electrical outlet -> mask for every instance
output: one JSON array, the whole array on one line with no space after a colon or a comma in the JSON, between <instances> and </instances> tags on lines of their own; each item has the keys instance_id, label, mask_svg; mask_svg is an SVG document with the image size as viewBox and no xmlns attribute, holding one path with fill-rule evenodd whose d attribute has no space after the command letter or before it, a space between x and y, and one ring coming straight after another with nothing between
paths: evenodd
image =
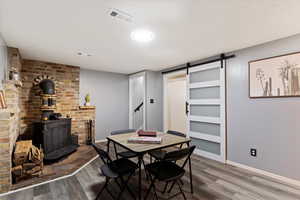
<instances>
[{"instance_id":1,"label":"electrical outlet","mask_svg":"<svg viewBox=\"0 0 300 200\"><path fill-rule=\"evenodd\" d=\"M257 155L257 150L253 148L251 148L250 151L250 155L254 157L258 156Z\"/></svg>"}]
</instances>

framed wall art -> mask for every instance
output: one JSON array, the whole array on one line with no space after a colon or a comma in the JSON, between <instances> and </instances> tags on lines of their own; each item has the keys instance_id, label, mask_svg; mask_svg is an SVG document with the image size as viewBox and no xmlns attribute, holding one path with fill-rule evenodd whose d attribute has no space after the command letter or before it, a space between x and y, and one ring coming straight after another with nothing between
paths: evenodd
<instances>
[{"instance_id":1,"label":"framed wall art","mask_svg":"<svg viewBox=\"0 0 300 200\"><path fill-rule=\"evenodd\" d=\"M300 52L296 52L298 53L294 53L278 56L251 61L249 63L249 98L264 98L287 97L300 97Z\"/></svg>"}]
</instances>

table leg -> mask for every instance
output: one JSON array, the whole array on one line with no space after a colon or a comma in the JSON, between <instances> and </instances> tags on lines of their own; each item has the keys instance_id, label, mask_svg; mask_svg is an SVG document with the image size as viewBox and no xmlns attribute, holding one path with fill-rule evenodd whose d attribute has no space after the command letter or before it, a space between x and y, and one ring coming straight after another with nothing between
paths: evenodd
<instances>
[{"instance_id":1,"label":"table leg","mask_svg":"<svg viewBox=\"0 0 300 200\"><path fill-rule=\"evenodd\" d=\"M138 182L139 186L139 198L137 199L141 200L142 198L142 188L141 183L142 185L141 181L141 177L142 179L141 174L142 174L141 171L142 162L143 156L141 155L139 155L138 158L139 173L139 184Z\"/></svg>"},{"instance_id":2,"label":"table leg","mask_svg":"<svg viewBox=\"0 0 300 200\"><path fill-rule=\"evenodd\" d=\"M190 181L190 186L191 192L193 195L193 185L192 172L191 162L191 158L189 158L189 167Z\"/></svg>"},{"instance_id":3,"label":"table leg","mask_svg":"<svg viewBox=\"0 0 300 200\"><path fill-rule=\"evenodd\" d=\"M189 163L189 167L190 181L190 188L192 195L193 193L193 184L192 173L191 158L191 154L188 161ZM188 142L187 144L188 148L190 146L190 142Z\"/></svg>"},{"instance_id":4,"label":"table leg","mask_svg":"<svg viewBox=\"0 0 300 200\"><path fill-rule=\"evenodd\" d=\"M110 145L110 140L107 140L107 152L109 155Z\"/></svg>"}]
</instances>

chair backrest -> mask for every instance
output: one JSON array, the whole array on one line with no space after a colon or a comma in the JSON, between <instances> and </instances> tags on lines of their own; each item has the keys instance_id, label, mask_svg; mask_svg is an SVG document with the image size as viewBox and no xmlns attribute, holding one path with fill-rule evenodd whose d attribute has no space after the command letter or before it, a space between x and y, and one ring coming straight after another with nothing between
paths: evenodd
<instances>
[{"instance_id":1,"label":"chair backrest","mask_svg":"<svg viewBox=\"0 0 300 200\"><path fill-rule=\"evenodd\" d=\"M92 143L93 148L95 149L101 159L104 163L105 164L110 164L112 161L108 153L97 146L96 144Z\"/></svg>"},{"instance_id":2,"label":"chair backrest","mask_svg":"<svg viewBox=\"0 0 300 200\"><path fill-rule=\"evenodd\" d=\"M183 168L193 152L195 150L196 146L192 145L194 146L191 146L186 148L180 149L173 151L165 153L163 160L166 161L168 161L175 162L184 158L186 158L182 166L182 168Z\"/></svg>"},{"instance_id":3,"label":"chair backrest","mask_svg":"<svg viewBox=\"0 0 300 200\"><path fill-rule=\"evenodd\" d=\"M170 134L182 137L186 137L187 136L183 133L177 131L169 130L168 129L167 133Z\"/></svg>"},{"instance_id":4,"label":"chair backrest","mask_svg":"<svg viewBox=\"0 0 300 200\"><path fill-rule=\"evenodd\" d=\"M116 130L111 132L111 135L125 134L126 133L136 132L136 129L126 129L122 130Z\"/></svg>"}]
</instances>

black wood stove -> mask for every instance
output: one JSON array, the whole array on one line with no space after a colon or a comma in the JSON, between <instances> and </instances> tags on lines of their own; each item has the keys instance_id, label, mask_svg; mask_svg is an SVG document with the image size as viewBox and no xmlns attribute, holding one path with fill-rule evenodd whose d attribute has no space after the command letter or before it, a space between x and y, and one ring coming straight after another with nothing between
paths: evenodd
<instances>
[{"instance_id":1,"label":"black wood stove","mask_svg":"<svg viewBox=\"0 0 300 200\"><path fill-rule=\"evenodd\" d=\"M65 119L54 120L50 120L34 123L34 127L33 142L37 147L42 147L44 151L46 161L54 161L73 152L77 149L78 145L74 139L71 134L71 118L63 118Z\"/></svg>"}]
</instances>

